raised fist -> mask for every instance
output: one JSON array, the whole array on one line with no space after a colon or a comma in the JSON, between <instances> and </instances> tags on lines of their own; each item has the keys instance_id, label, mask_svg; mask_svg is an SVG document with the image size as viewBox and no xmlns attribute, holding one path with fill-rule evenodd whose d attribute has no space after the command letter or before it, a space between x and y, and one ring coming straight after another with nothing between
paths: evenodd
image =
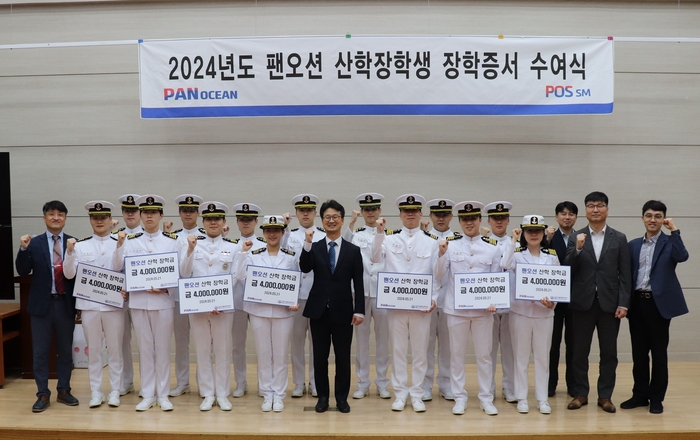
<instances>
[{"instance_id":1,"label":"raised fist","mask_svg":"<svg viewBox=\"0 0 700 440\"><path fill-rule=\"evenodd\" d=\"M173 222L171 221L167 221L163 222L163 231L168 233L172 230L173 224Z\"/></svg>"},{"instance_id":2,"label":"raised fist","mask_svg":"<svg viewBox=\"0 0 700 440\"><path fill-rule=\"evenodd\" d=\"M242 245L242 251L247 252L245 251L249 251L252 248L253 244L254 243L250 240L246 240Z\"/></svg>"},{"instance_id":3,"label":"raised fist","mask_svg":"<svg viewBox=\"0 0 700 440\"><path fill-rule=\"evenodd\" d=\"M111 228L115 228L119 223L119 221L120 220L112 218L114 219L111 220Z\"/></svg>"},{"instance_id":4,"label":"raised fist","mask_svg":"<svg viewBox=\"0 0 700 440\"><path fill-rule=\"evenodd\" d=\"M26 249L28 246L31 240L31 235L24 235L20 237L20 242L21 248Z\"/></svg>"},{"instance_id":5,"label":"raised fist","mask_svg":"<svg viewBox=\"0 0 700 440\"><path fill-rule=\"evenodd\" d=\"M421 230L425 231L429 231L430 221L428 220L422 220L420 224L420 226Z\"/></svg>"},{"instance_id":6,"label":"raised fist","mask_svg":"<svg viewBox=\"0 0 700 440\"><path fill-rule=\"evenodd\" d=\"M188 250L188 254L192 252L195 248L197 243L197 236L192 234L191 234L187 236Z\"/></svg>"},{"instance_id":7,"label":"raised fist","mask_svg":"<svg viewBox=\"0 0 700 440\"><path fill-rule=\"evenodd\" d=\"M518 242L519 241L522 234L522 230L519 228L517 228L512 230L512 236L514 240L514 242Z\"/></svg>"},{"instance_id":8,"label":"raised fist","mask_svg":"<svg viewBox=\"0 0 700 440\"><path fill-rule=\"evenodd\" d=\"M384 233L386 223L386 219L382 217L377 220L377 233L380 234Z\"/></svg>"},{"instance_id":9,"label":"raised fist","mask_svg":"<svg viewBox=\"0 0 700 440\"><path fill-rule=\"evenodd\" d=\"M588 235L584 233L580 233L578 235L577 233L577 238L576 247L578 251L582 250L587 236Z\"/></svg>"},{"instance_id":10,"label":"raised fist","mask_svg":"<svg viewBox=\"0 0 700 440\"><path fill-rule=\"evenodd\" d=\"M486 227L481 227L480 230L480 234L485 237L489 235L491 231L490 228Z\"/></svg>"},{"instance_id":11,"label":"raised fist","mask_svg":"<svg viewBox=\"0 0 700 440\"><path fill-rule=\"evenodd\" d=\"M70 238L67 240L67 244L66 253L68 254L72 254L76 243L77 242L75 238Z\"/></svg>"},{"instance_id":12,"label":"raised fist","mask_svg":"<svg viewBox=\"0 0 700 440\"><path fill-rule=\"evenodd\" d=\"M117 235L118 238L117 243L117 247L121 247L124 242L125 238L126 240L126 235L127 235L125 231L119 231Z\"/></svg>"},{"instance_id":13,"label":"raised fist","mask_svg":"<svg viewBox=\"0 0 700 440\"><path fill-rule=\"evenodd\" d=\"M313 242L314 229L312 228L305 230L305 238L306 242L311 243Z\"/></svg>"},{"instance_id":14,"label":"raised fist","mask_svg":"<svg viewBox=\"0 0 700 440\"><path fill-rule=\"evenodd\" d=\"M443 256L446 252L448 248L449 242L448 244L447 240L441 240L439 243L439 257Z\"/></svg>"}]
</instances>

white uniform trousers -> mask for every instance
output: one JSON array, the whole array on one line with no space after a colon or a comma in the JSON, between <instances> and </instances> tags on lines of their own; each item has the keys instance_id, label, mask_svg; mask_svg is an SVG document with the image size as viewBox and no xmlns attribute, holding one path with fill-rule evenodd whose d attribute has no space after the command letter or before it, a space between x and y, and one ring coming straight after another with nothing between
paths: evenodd
<instances>
[{"instance_id":1,"label":"white uniform trousers","mask_svg":"<svg viewBox=\"0 0 700 440\"><path fill-rule=\"evenodd\" d=\"M249 317L248 313L241 309L238 309L233 312L232 323L232 356L234 372L234 378L238 385L246 381L247 369L246 344L248 323Z\"/></svg>"},{"instance_id":2,"label":"white uniform trousers","mask_svg":"<svg viewBox=\"0 0 700 440\"><path fill-rule=\"evenodd\" d=\"M501 355L502 377L502 388L514 391L514 360L513 349L511 341L511 334L509 322L509 312L507 313L494 313L494 317L491 354L492 364L492 382L490 388L492 394L495 395L496 389L496 370L498 350L500 341Z\"/></svg>"},{"instance_id":3,"label":"white uniform trousers","mask_svg":"<svg viewBox=\"0 0 700 440\"><path fill-rule=\"evenodd\" d=\"M396 398L407 399L410 393L411 397L421 399L424 393L422 386L427 368L427 349L428 345L431 315L416 311L406 311L392 310L387 312L390 340L393 347L393 360L392 383ZM409 342L412 356L412 374L410 389L408 383L408 370L407 359Z\"/></svg>"},{"instance_id":4,"label":"white uniform trousers","mask_svg":"<svg viewBox=\"0 0 700 440\"><path fill-rule=\"evenodd\" d=\"M175 344L175 373L177 386L189 386L190 372L189 345L190 339L190 321L187 314L184 315L180 313L179 302L175 300L173 310L173 320Z\"/></svg>"},{"instance_id":5,"label":"white uniform trousers","mask_svg":"<svg viewBox=\"0 0 700 440\"><path fill-rule=\"evenodd\" d=\"M532 318L510 312L510 328L515 359L515 380L514 389L515 395L518 400L526 399L528 392L528 370L531 350L533 355L534 363L535 397L538 402L548 400L549 360L549 354L552 336L553 317L539 318Z\"/></svg>"},{"instance_id":6,"label":"white uniform trousers","mask_svg":"<svg viewBox=\"0 0 700 440\"><path fill-rule=\"evenodd\" d=\"M156 310L132 309L132 318L134 325L139 352L140 364L141 392L143 398L167 398L170 390L170 343L173 332L173 312L171 308Z\"/></svg>"},{"instance_id":7,"label":"white uniform trousers","mask_svg":"<svg viewBox=\"0 0 700 440\"><path fill-rule=\"evenodd\" d=\"M197 360L197 366L196 371L199 394L204 397L212 397L223 398L228 396L230 392L231 334L233 319L233 313L223 313L219 315L214 315L210 313L196 313L189 315L190 325L195 345ZM211 353L214 352L215 368L212 364Z\"/></svg>"},{"instance_id":8,"label":"white uniform trousers","mask_svg":"<svg viewBox=\"0 0 700 440\"><path fill-rule=\"evenodd\" d=\"M450 377L450 354L449 335L446 315L442 309L436 308L431 313L431 319L430 336L427 354L427 366L426 377L422 386L425 391L432 391L435 374L435 346L437 341L438 348L437 359L438 368L437 381L439 390L448 392L451 388Z\"/></svg>"},{"instance_id":9,"label":"white uniform trousers","mask_svg":"<svg viewBox=\"0 0 700 440\"><path fill-rule=\"evenodd\" d=\"M473 318L451 315L447 315L447 323L450 334L451 366L451 389L456 401L467 402L468 395L465 389L465 356L468 336L471 332L477 367L477 376L479 388L478 398L482 404L493 403L493 395L490 391L490 386L492 381L491 354L493 315L489 314Z\"/></svg>"},{"instance_id":10,"label":"white uniform trousers","mask_svg":"<svg viewBox=\"0 0 700 440\"><path fill-rule=\"evenodd\" d=\"M306 340L308 334L309 354L309 383L311 387L315 388L315 383L313 361L313 350L310 327L309 319L302 315L307 300L299 299L299 310L294 314L294 322L291 340L291 355L293 378L293 382L295 386L302 386L305 382L305 362L306 364L305 350Z\"/></svg>"},{"instance_id":11,"label":"white uniform trousers","mask_svg":"<svg viewBox=\"0 0 700 440\"><path fill-rule=\"evenodd\" d=\"M83 310L82 315L82 325L88 348L88 368L91 392L101 392L103 369L103 336L107 347L111 391L120 391L123 368L122 345L124 326L123 312L119 310L103 312L96 310Z\"/></svg>"},{"instance_id":12,"label":"white uniform trousers","mask_svg":"<svg viewBox=\"0 0 700 440\"><path fill-rule=\"evenodd\" d=\"M121 343L123 363L123 369L120 390L125 390L128 386L133 385L134 375L131 339L132 341L132 325L131 312L127 305L125 304L123 312L123 338Z\"/></svg>"},{"instance_id":13,"label":"white uniform trousers","mask_svg":"<svg viewBox=\"0 0 700 440\"><path fill-rule=\"evenodd\" d=\"M367 390L371 383L369 375L370 369L370 344L371 322L374 321L374 328L376 344L375 359L375 365L376 373L375 384L378 389L386 389L389 384L388 369L390 360L388 326L386 309L377 309L376 304L376 298L365 297L365 316L362 324L355 326L356 354L356 372L358 379L358 388L362 390Z\"/></svg>"},{"instance_id":14,"label":"white uniform trousers","mask_svg":"<svg viewBox=\"0 0 700 440\"><path fill-rule=\"evenodd\" d=\"M259 390L266 400L272 400L276 398L284 399L286 395L286 390L288 383L288 361L290 337L294 323L294 316L283 318L264 318L250 314L250 323L254 336L257 355Z\"/></svg>"}]
</instances>

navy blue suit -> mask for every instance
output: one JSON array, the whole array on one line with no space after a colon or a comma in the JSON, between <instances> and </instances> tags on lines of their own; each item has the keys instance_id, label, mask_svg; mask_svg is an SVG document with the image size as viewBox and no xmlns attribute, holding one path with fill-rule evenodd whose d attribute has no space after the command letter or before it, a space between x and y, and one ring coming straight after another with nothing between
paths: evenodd
<instances>
[{"instance_id":1,"label":"navy blue suit","mask_svg":"<svg viewBox=\"0 0 700 440\"><path fill-rule=\"evenodd\" d=\"M652 261L650 276L651 293L647 292L633 291L631 304L628 315L632 347L634 384L633 389L633 398L640 400L650 400L654 402L663 402L668 383L668 369L667 348L669 341L669 330L671 318L688 313L686 302L675 270L678 263L686 261L689 256L678 230L668 235L661 233L655 246ZM632 265L632 290L637 284L641 250L643 238L639 237L630 241L629 246ZM649 364L649 351L652 356L651 375Z\"/></svg>"},{"instance_id":2,"label":"navy blue suit","mask_svg":"<svg viewBox=\"0 0 700 440\"><path fill-rule=\"evenodd\" d=\"M45 395L50 397L51 393L48 387L48 356L53 332L55 332L58 357L57 369L58 375L57 390L70 392L70 378L73 367L72 352L73 335L75 319L75 299L73 295L74 280L64 279L65 292L61 300L52 299L53 257L50 252L46 232L32 238L27 248L18 252L16 260L16 268L19 275L33 275L27 307L31 320L33 352L33 370L38 390L37 396ZM67 240L72 237L63 233L63 245L64 259Z\"/></svg>"},{"instance_id":3,"label":"navy blue suit","mask_svg":"<svg viewBox=\"0 0 700 440\"><path fill-rule=\"evenodd\" d=\"M563 337L565 344L565 361L566 365L565 376L568 395L574 393L575 378L572 365L573 359L573 335L572 314L568 303L559 302L556 306L553 322L552 340L549 357L549 371L548 394L554 395L558 382L559 376L558 372L560 357L560 349L562 338ZM560 264L564 264L568 242L564 240L564 236L558 228L548 246L556 251ZM572 230L571 235L575 235L575 230Z\"/></svg>"}]
</instances>

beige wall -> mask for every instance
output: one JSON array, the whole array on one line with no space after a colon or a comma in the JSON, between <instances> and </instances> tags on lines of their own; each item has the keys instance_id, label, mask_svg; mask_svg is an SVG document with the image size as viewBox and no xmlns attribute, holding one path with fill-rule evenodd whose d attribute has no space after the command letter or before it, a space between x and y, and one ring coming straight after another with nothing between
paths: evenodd
<instances>
[{"instance_id":1,"label":"beige wall","mask_svg":"<svg viewBox=\"0 0 700 440\"><path fill-rule=\"evenodd\" d=\"M584 194L599 189L611 196L610 225L633 237L644 232L639 219L641 205L650 198L664 199L681 230L692 259L678 268L692 314L673 320L670 359L700 361L700 351L694 338L700 333L700 324L693 314L700 310L700 281L695 252L700 246L700 209L698 203L700 152L700 43L615 43L615 113L607 116L513 117L311 117L163 120L139 119L137 45L73 48L0 50L0 151L11 151L14 241L22 234L41 232L40 206L56 197L68 204L70 217L66 231L78 236L90 235L81 207L88 199L103 198L114 200L125 192L155 192L170 201L181 192L192 192L233 205L242 200L258 203L267 214L291 210L290 197L309 190L324 198L336 198L350 210L357 193L378 190L390 199L412 190L427 196L488 201L504 199L514 202L514 226L519 215L542 212L552 222L553 206L566 198L582 207ZM652 37L700 37L700 5L694 2L562 2L426 1L305 1L165 2L22 5L0 3L0 45L34 43L232 36L360 34L433 34ZM624 322L620 340L621 360L629 360L629 339ZM385 211L397 225L396 209L387 205ZM176 211L171 203L165 214L175 220Z\"/></svg>"}]
</instances>

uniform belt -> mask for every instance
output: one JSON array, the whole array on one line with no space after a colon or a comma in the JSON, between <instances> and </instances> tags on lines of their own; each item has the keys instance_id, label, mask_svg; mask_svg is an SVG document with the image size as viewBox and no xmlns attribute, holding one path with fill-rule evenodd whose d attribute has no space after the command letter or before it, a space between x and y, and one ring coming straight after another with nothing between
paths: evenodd
<instances>
[{"instance_id":1,"label":"uniform belt","mask_svg":"<svg viewBox=\"0 0 700 440\"><path fill-rule=\"evenodd\" d=\"M640 298L649 299L653 298L652 297L652 293L651 291L643 290L636 290L635 293L637 293Z\"/></svg>"},{"instance_id":2,"label":"uniform belt","mask_svg":"<svg viewBox=\"0 0 700 440\"><path fill-rule=\"evenodd\" d=\"M63 300L65 298L65 294L51 294L51 299L54 300Z\"/></svg>"}]
</instances>

